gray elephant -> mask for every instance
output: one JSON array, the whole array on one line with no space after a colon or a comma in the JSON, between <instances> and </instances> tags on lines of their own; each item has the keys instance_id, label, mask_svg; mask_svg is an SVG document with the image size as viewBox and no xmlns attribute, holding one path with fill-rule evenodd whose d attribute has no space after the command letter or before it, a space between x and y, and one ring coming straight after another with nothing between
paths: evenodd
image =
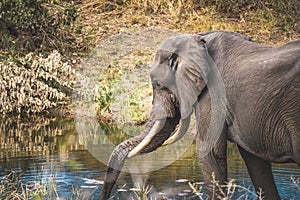
<instances>
[{"instance_id":1,"label":"gray elephant","mask_svg":"<svg viewBox=\"0 0 300 200\"><path fill-rule=\"evenodd\" d=\"M262 190L265 199L280 199L274 180L271 168L271 162L281 163L294 162L300 166L300 40L291 42L279 47L271 47L255 43L247 36L237 33L226 31L212 31L207 33L179 35L167 39L161 44L156 53L151 71L151 78L153 89L153 105L150 116L142 133L118 145L111 154L105 179L101 194L101 200L108 199L121 170L125 160L133 156L153 151L157 148L177 141L184 135L188 128L191 114L195 113L197 125L196 145L201 167L209 193L211 199L220 198L222 194L221 190L212 192L212 173L221 186L227 182L227 160L226 156L227 140L236 143L248 169L249 174L257 191ZM180 127L176 130L178 123Z\"/></svg>"}]
</instances>

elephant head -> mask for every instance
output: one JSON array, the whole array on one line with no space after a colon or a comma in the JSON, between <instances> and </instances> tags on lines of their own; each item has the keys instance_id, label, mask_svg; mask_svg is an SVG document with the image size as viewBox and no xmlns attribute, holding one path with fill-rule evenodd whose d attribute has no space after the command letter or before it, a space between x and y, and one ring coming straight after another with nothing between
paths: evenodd
<instances>
[{"instance_id":1,"label":"elephant head","mask_svg":"<svg viewBox=\"0 0 300 200\"><path fill-rule=\"evenodd\" d=\"M209 56L204 42L199 35L180 35L169 38L162 42L155 55L150 75L153 88L153 104L149 120L147 122L144 130L141 134L119 144L113 151L109 160L108 167L103 187L101 193L101 199L108 199L111 191L117 179L126 158L129 158L139 154L150 152L161 146L173 143L183 137L189 126L191 116L194 104L196 103L201 92L207 86L208 76L211 70ZM177 131L173 133L179 123L181 124Z\"/></svg>"}]
</instances>

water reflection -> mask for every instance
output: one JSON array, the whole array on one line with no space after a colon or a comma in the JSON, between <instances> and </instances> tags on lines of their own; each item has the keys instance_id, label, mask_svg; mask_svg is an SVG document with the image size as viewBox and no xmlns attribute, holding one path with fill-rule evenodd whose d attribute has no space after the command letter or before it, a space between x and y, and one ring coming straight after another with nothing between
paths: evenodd
<instances>
[{"instance_id":1,"label":"water reflection","mask_svg":"<svg viewBox=\"0 0 300 200\"><path fill-rule=\"evenodd\" d=\"M62 197L66 199L97 199L99 196L101 185L99 181L103 180L106 168L106 166L100 162L87 150L81 137L77 132L73 118L63 118L33 116L29 118L0 118L0 172L1 180L3 180L4 175L13 170L21 174L22 183L29 188L38 183L46 185L50 188L55 187L52 192L48 190L47 195L43 195L45 199L55 199L58 197ZM191 193L191 188L188 183L183 181L186 179L199 188L203 186L202 180L203 180L195 153L195 145L193 144L181 158L173 163L159 170L150 173L138 174L123 172L120 177L117 183L117 188L122 188L127 190L134 186L132 180L152 186L151 194L155 197L162 197L167 196L171 199L193 199ZM291 181L291 175L299 179L300 175L299 168L293 164L273 166L276 181L282 198L291 199L298 199L300 192ZM229 144L228 157L229 178L235 179L236 183L252 190L251 182L247 173L246 168L239 155L235 145ZM120 128L112 127L105 125L100 125L102 132L112 143L117 144L127 138L125 131ZM123 192L115 190L119 199L128 199L129 195L133 196L133 192ZM90 138L96 147L101 135L94 135L91 132ZM99 153L104 154L108 157L110 153L110 149L103 149ZM200 199L195 196L194 199Z\"/></svg>"}]
</instances>

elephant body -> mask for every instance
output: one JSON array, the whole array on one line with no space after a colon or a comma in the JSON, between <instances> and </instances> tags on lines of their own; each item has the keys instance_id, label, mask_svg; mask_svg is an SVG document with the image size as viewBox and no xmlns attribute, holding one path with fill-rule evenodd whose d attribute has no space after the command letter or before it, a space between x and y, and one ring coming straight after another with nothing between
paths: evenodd
<instances>
[{"instance_id":1,"label":"elephant body","mask_svg":"<svg viewBox=\"0 0 300 200\"><path fill-rule=\"evenodd\" d=\"M300 93L300 41L295 41L276 48L267 47L253 42L237 38L233 36L224 37L219 32L220 37L215 37L208 35L204 37L209 52L221 72L225 87L227 103L226 112L227 112L226 123L228 127L227 135L228 139L236 143L247 151L265 160L273 162L295 162L300 163ZM228 49L228 51L224 50L220 53L215 50L210 51L210 44L218 43L218 47L222 49ZM240 46L246 47L242 50ZM226 43L222 44L225 39Z\"/></svg>"},{"instance_id":2,"label":"elephant body","mask_svg":"<svg viewBox=\"0 0 300 200\"><path fill-rule=\"evenodd\" d=\"M181 35L169 38L162 43L156 53L150 75L154 91L152 112L146 127L139 140L129 139L130 143L126 152L120 155L120 148L116 147L109 162L114 162L117 153L119 159L124 160L138 154L150 152L163 145L167 145L177 141L184 135L189 125L190 115L194 112L196 116L197 124L196 148L208 190L211 199L222 198L224 188L212 189L212 181L218 181L219 185L224 185L227 180L227 158L226 154L227 140L236 143L248 169L249 174L257 191L262 190L265 199L280 199L274 180L271 167L271 162L294 162L300 165L300 40L287 43L279 47L271 47L253 42L250 38L242 34L226 31L213 31L194 35ZM222 83L215 87L223 87L225 93L220 95L220 100L215 100L218 94L214 94L214 86L210 86L212 69L215 65ZM101 199L107 199L117 177L111 178L114 170L107 171L104 188L108 186L108 182L113 182L109 189L103 189ZM218 118L218 113L224 113L224 120L215 122L213 118ZM171 133L179 122L181 117L181 127L170 137ZM212 132L208 131L215 126L220 126L221 130ZM127 148L123 144L128 144L128 140L121 144L122 149ZM208 147L208 151L203 152L203 147Z\"/></svg>"},{"instance_id":3,"label":"elephant body","mask_svg":"<svg viewBox=\"0 0 300 200\"><path fill-rule=\"evenodd\" d=\"M216 63L223 79L226 92L226 120L220 141L210 154L204 158L199 156L201 167L205 175L207 184L211 181L211 173L214 172L217 179L224 183L227 179L226 164L226 144L225 140L227 139L237 144L242 156L245 161L250 175L257 190L263 188L266 199L279 199L271 170L271 162L296 162L299 166L300 162L300 45L300 41L294 41L279 47L274 48L258 44L227 32L217 32L203 35L209 54ZM198 103L199 111L197 118L199 118L198 126L197 149L202 146L201 134L207 132L207 122L210 118L210 113L208 108L210 107L209 93L204 91Z\"/></svg>"}]
</instances>

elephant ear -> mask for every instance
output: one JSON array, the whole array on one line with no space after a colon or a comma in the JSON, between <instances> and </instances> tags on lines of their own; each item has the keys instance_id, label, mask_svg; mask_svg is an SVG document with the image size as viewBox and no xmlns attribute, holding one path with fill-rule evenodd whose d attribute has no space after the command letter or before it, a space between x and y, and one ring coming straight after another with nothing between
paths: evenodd
<instances>
[{"instance_id":1,"label":"elephant ear","mask_svg":"<svg viewBox=\"0 0 300 200\"><path fill-rule=\"evenodd\" d=\"M175 75L176 79L177 97L179 101L180 106L181 118L184 119L188 117L193 111L193 106L196 102L201 92L206 85L208 79L208 75L210 71L210 67L208 57L209 56L204 41L199 38L200 37L192 34L178 50L179 63Z\"/></svg>"}]
</instances>

